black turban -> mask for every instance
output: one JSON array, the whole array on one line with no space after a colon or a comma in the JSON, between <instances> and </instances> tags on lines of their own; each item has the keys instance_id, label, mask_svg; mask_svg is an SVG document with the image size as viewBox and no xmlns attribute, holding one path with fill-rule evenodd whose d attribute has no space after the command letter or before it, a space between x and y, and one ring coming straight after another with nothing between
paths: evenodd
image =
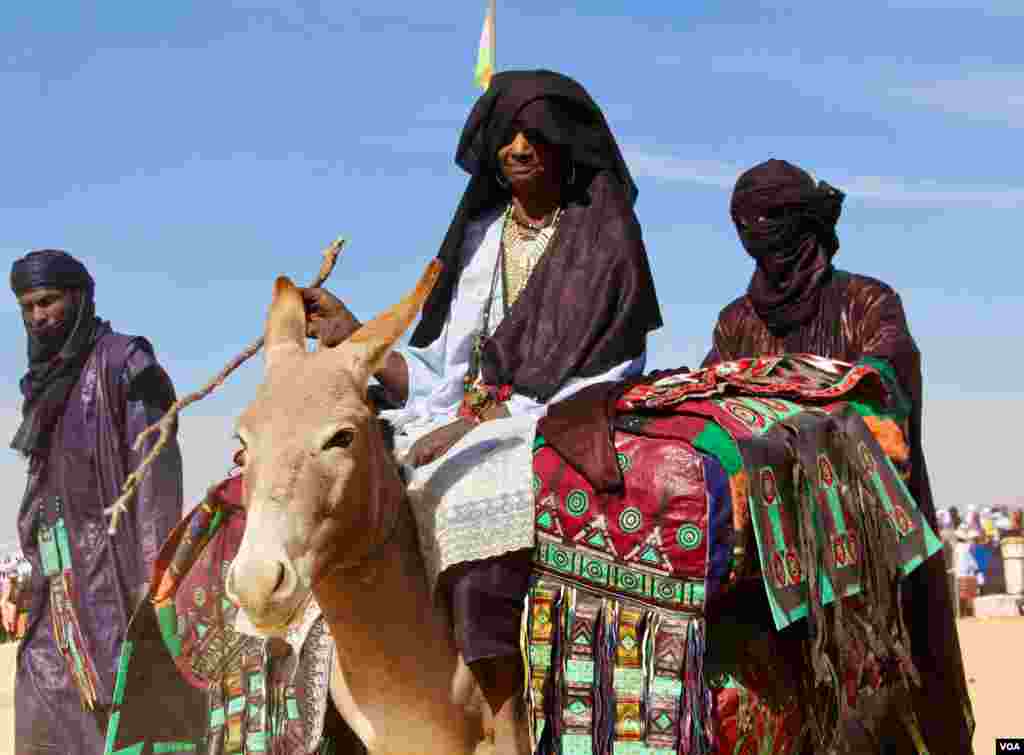
<instances>
[{"instance_id":1,"label":"black turban","mask_svg":"<svg viewBox=\"0 0 1024 755\"><path fill-rule=\"evenodd\" d=\"M31 252L15 262L12 266L10 277L11 287L16 296L34 288L83 289L91 291L94 287L94 281L84 265L69 254L60 250L46 249Z\"/></svg>"},{"instance_id":2,"label":"black turban","mask_svg":"<svg viewBox=\"0 0 1024 755\"><path fill-rule=\"evenodd\" d=\"M835 228L841 213L844 193L824 182L816 182L807 172L785 161L772 159L758 165L741 175L737 181L731 201L730 212L744 248L758 262L748 290L755 311L772 332L781 335L814 317L818 310L821 289L831 277L833 257L840 247Z\"/></svg>"},{"instance_id":3,"label":"black turban","mask_svg":"<svg viewBox=\"0 0 1024 755\"><path fill-rule=\"evenodd\" d=\"M622 186L631 204L635 203L638 191L602 112L581 84L564 75L549 70L500 72L494 76L486 93L478 99L465 124L456 152L456 164L472 176L482 176L494 189L494 176L498 173L497 151L511 142L518 131L537 132L547 143L564 148L575 167L592 173L603 170L610 172Z\"/></svg>"},{"instance_id":4,"label":"black turban","mask_svg":"<svg viewBox=\"0 0 1024 755\"><path fill-rule=\"evenodd\" d=\"M27 327L29 371L21 378L20 387L23 397L23 420L10 446L27 455L43 455L49 450L53 432L63 412L69 395L89 357L97 340L110 330L109 325L95 316L93 279L83 264L72 256L60 250L47 249L31 252L14 263L11 272L11 287L16 296L37 288L53 288L76 291L68 303L63 326L55 337L40 338Z\"/></svg>"}]
</instances>

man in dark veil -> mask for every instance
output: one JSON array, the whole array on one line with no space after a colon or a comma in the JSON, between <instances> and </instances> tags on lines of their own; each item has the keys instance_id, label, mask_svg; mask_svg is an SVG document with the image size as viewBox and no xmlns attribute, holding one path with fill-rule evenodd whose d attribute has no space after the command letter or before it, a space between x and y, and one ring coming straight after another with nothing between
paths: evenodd
<instances>
[{"instance_id":1,"label":"man in dark veil","mask_svg":"<svg viewBox=\"0 0 1024 755\"><path fill-rule=\"evenodd\" d=\"M910 332L899 295L884 282L836 269L831 262L840 245L835 229L845 195L788 162L772 159L758 165L738 177L729 209L744 248L757 262L747 293L721 311L704 367L723 361L785 353L809 353L849 362L869 360L897 383L913 403L908 427L912 469L908 486L933 531L939 530L922 449L921 413L922 385L920 352ZM903 596L904 614L910 625L912 654L923 684L915 691L914 709L930 753L972 753L973 720L943 561L937 553L909 576Z\"/></svg>"},{"instance_id":2,"label":"man in dark veil","mask_svg":"<svg viewBox=\"0 0 1024 755\"><path fill-rule=\"evenodd\" d=\"M397 350L377 378L396 410L381 413L397 428L396 444L413 470L409 490L440 498L437 517L420 515L420 537L436 543L427 550L427 569L451 603L457 645L501 724L523 681L519 641L520 620L529 578L533 540L532 442L536 423L550 405L592 384L641 374L645 365L647 333L662 324L640 227L632 208L638 192L601 111L579 82L548 70L499 72L472 109L458 145L455 162L472 176L438 255L445 265L408 347ZM343 304L319 288L305 291L311 334L328 344L344 341L360 325ZM454 523L443 536L423 520ZM498 741L499 752L511 752L507 741Z\"/></svg>"},{"instance_id":3,"label":"man in dark veil","mask_svg":"<svg viewBox=\"0 0 1024 755\"><path fill-rule=\"evenodd\" d=\"M155 440L136 452L132 444L143 429L160 418L174 400L174 388L145 338L121 335L95 315L94 280L80 261L61 250L34 251L14 262L9 282L20 306L28 340L28 370L21 382L23 420L11 444L28 461L28 482L18 516L20 544L33 569L28 591L29 616L27 631L19 647L15 688L15 752L95 755L104 751L108 712L114 698L118 659L128 620L147 591L156 553L181 514L182 501L181 458L173 438L144 478L115 535L109 535L105 509L115 501L126 478Z\"/></svg>"}]
</instances>

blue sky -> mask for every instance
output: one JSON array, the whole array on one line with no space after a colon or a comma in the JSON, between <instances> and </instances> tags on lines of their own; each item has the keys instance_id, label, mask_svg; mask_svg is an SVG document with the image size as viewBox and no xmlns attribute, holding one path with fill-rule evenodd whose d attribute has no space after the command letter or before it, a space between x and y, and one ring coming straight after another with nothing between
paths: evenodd
<instances>
[{"instance_id":1,"label":"blue sky","mask_svg":"<svg viewBox=\"0 0 1024 755\"><path fill-rule=\"evenodd\" d=\"M339 234L351 241L330 286L365 318L402 296L436 250L467 179L451 161L459 130L476 94L472 77L485 0L374 3L249 1L232 3L7 3L0 7L0 151L0 251L6 264L32 247L62 246L86 261L97 280L98 311L120 330L150 337L181 392L195 389L260 332L273 280L280 273L304 281L317 269L319 249ZM847 191L837 265L884 279L900 291L926 363L926 444L940 506L1024 499L1013 477L1017 428L1024 419L1020 325L1024 321L1023 266L1016 232L1024 205L1024 157L1019 142L1024 119L1024 6L1014 0L902 0L886 3L709 3L524 0L497 2L498 68L554 68L578 78L605 109L641 190L638 206L666 322L650 343L650 367L692 365L704 355L718 310L745 288L752 266L737 241L726 210L736 173L768 157L788 158ZM257 359L217 394L189 410L182 422L187 491L192 499L229 466L231 423L261 378ZM15 382L24 368L24 336L12 296L0 300L0 332L10 351L0 370L0 435L13 434L19 401ZM14 452L0 463L12 522L23 480Z\"/></svg>"}]
</instances>

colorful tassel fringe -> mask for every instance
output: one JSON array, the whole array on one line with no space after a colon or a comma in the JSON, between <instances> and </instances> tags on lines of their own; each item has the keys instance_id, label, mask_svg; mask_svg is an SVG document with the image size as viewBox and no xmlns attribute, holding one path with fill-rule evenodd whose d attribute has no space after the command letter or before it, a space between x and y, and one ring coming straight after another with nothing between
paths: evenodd
<instances>
[{"instance_id":1,"label":"colorful tassel fringe","mask_svg":"<svg viewBox=\"0 0 1024 755\"><path fill-rule=\"evenodd\" d=\"M660 610L592 592L545 575L535 578L528 594L522 636L522 649L527 672L526 693L533 750L543 741L552 753L563 755L674 755L679 752L697 755L708 755L714 751L713 698L703 671L706 636L702 617Z\"/></svg>"}]
</instances>

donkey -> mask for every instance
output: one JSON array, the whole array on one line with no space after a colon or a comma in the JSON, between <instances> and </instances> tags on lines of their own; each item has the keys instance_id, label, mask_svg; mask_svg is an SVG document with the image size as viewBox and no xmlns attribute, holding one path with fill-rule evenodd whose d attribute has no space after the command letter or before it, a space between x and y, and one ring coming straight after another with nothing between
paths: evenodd
<instances>
[{"instance_id":1,"label":"donkey","mask_svg":"<svg viewBox=\"0 0 1024 755\"><path fill-rule=\"evenodd\" d=\"M238 419L237 434L243 448L247 521L244 539L228 573L225 588L256 632L279 637L315 597L336 643L336 663L330 691L335 706L372 755L468 755L476 749L491 718L485 707L483 721L466 705L476 686L457 652L447 611L432 599L404 483L367 398L368 381L417 314L438 277L441 266L437 260L429 265L413 292L337 346L307 351L305 315L301 294L288 278L277 278L265 331L265 375L256 397ZM495 732L498 741L509 740L508 732ZM482 743L478 753L491 749Z\"/></svg>"}]
</instances>

